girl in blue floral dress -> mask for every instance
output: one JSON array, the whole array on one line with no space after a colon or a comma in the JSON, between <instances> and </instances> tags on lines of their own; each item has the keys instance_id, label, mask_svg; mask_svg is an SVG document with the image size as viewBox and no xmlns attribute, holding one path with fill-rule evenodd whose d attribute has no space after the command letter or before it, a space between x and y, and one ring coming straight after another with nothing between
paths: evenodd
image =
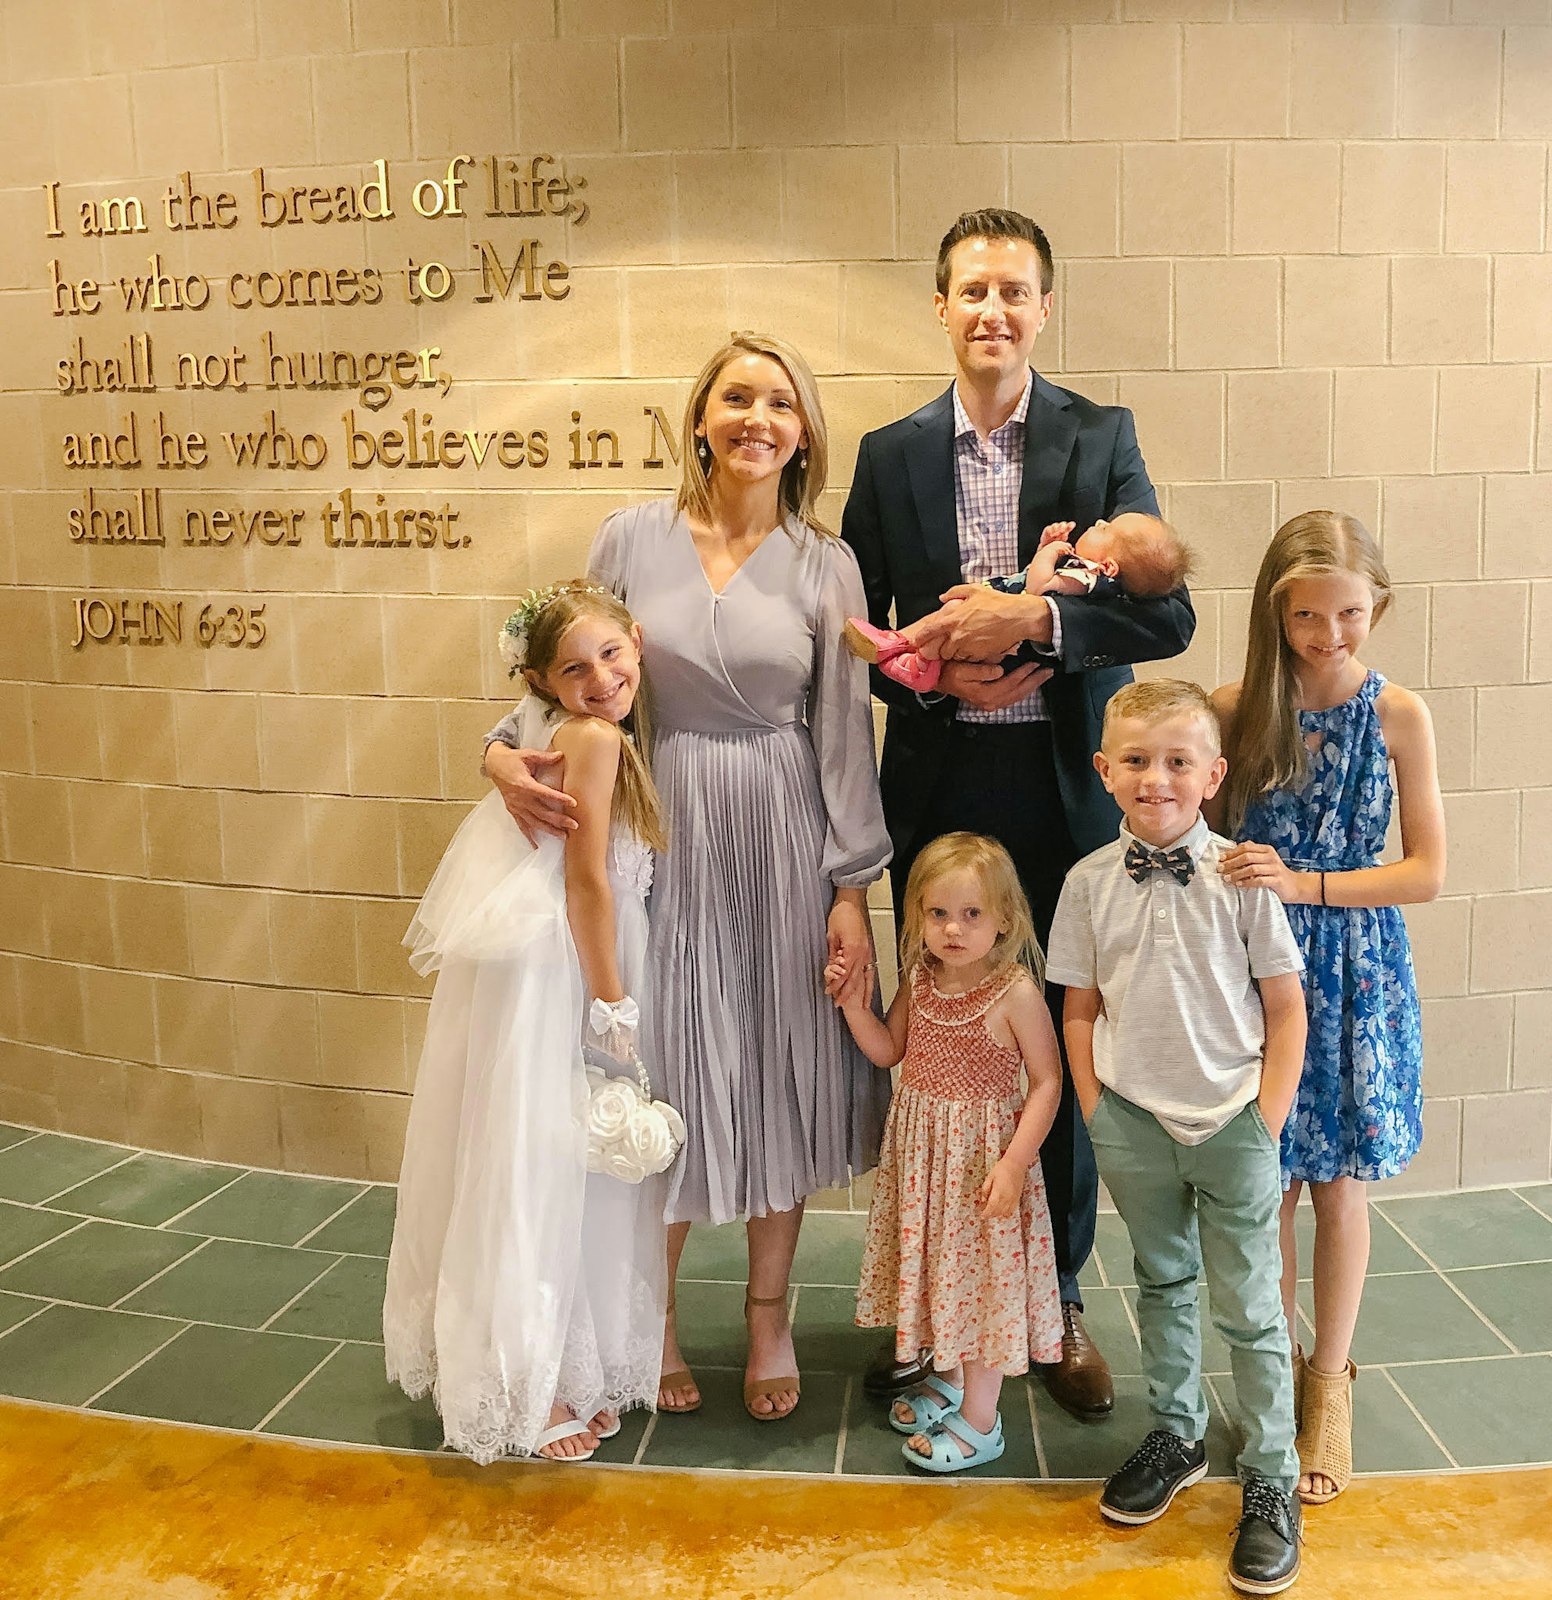
<instances>
[{"instance_id":1,"label":"girl in blue floral dress","mask_svg":"<svg viewBox=\"0 0 1552 1600\"><path fill-rule=\"evenodd\" d=\"M1366 1183L1402 1172L1421 1144L1421 1019L1402 905L1432 900L1445 872L1445 833L1431 721L1423 700L1366 667L1357 654L1390 601L1390 583L1374 540L1358 521L1342 514L1318 510L1294 518L1276 533L1262 561L1253 596L1244 679L1216 691L1230 769L1214 824L1241 842L1221 868L1234 884L1270 886L1283 901L1306 962L1308 1045L1297 1099L1281 1138L1285 1196L1282 1214L1283 1290L1290 1331L1295 1329L1296 1252L1294 1218L1301 1189L1308 1184L1316 1221L1313 1266L1315 1341L1307 1357L1295 1342L1295 1404L1299 1414L1300 1498L1313 1505L1334 1499L1351 1476L1351 1345L1369 1259ZM1380 865L1392 808L1391 764L1400 816L1402 858Z\"/></svg>"}]
</instances>

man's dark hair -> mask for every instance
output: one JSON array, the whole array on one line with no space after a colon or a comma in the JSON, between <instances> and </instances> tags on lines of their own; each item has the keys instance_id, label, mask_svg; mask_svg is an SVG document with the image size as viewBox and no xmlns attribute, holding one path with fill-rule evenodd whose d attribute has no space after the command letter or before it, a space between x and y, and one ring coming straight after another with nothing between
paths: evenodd
<instances>
[{"instance_id":1,"label":"man's dark hair","mask_svg":"<svg viewBox=\"0 0 1552 1600\"><path fill-rule=\"evenodd\" d=\"M944 236L939 248L936 267L936 286L940 294L947 294L950 280L950 255L958 244L969 238L1004 239L1021 239L1034 245L1040 259L1040 287L1042 296L1052 292L1054 277L1054 261L1047 236L1037 223L1020 212L1004 208L989 208L962 213Z\"/></svg>"}]
</instances>

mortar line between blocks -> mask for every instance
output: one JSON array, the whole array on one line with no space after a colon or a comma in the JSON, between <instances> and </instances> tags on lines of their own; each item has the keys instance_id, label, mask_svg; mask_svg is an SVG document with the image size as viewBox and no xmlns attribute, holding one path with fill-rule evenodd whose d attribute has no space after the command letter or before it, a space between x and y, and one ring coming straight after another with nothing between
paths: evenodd
<instances>
[{"instance_id":1,"label":"mortar line between blocks","mask_svg":"<svg viewBox=\"0 0 1552 1600\"><path fill-rule=\"evenodd\" d=\"M1458 1288L1446 1273L1392 1217L1386 1219L1407 1244L1416 1251L1445 1285L1506 1347L1509 1352L1515 1355L1525 1354Z\"/></svg>"},{"instance_id":2,"label":"mortar line between blocks","mask_svg":"<svg viewBox=\"0 0 1552 1600\"><path fill-rule=\"evenodd\" d=\"M233 1177L208 1194L197 1200L155 1226L160 1230L175 1231L173 1225L198 1207L224 1193L248 1174L246 1170L238 1170Z\"/></svg>"},{"instance_id":3,"label":"mortar line between blocks","mask_svg":"<svg viewBox=\"0 0 1552 1600\"><path fill-rule=\"evenodd\" d=\"M193 1249L187 1252L129 1290L112 1303L107 1309L118 1310L125 1301L157 1281L177 1266L192 1259L205 1250L211 1240L205 1239Z\"/></svg>"},{"instance_id":4,"label":"mortar line between blocks","mask_svg":"<svg viewBox=\"0 0 1552 1600\"><path fill-rule=\"evenodd\" d=\"M4 1268L6 1272L48 1246L68 1238L86 1226L88 1219L82 1218L77 1224L43 1241L4 1263ZM0 1290L5 1288L4 1282L0 1280Z\"/></svg>"},{"instance_id":5,"label":"mortar line between blocks","mask_svg":"<svg viewBox=\"0 0 1552 1600\"><path fill-rule=\"evenodd\" d=\"M1135 1308L1130 1299L1121 1287L1115 1291L1120 1295L1121 1302L1130 1328L1138 1343L1139 1351L1141 1350L1141 1341L1140 1324ZM1131 1285L1135 1289L1139 1286Z\"/></svg>"},{"instance_id":6,"label":"mortar line between blocks","mask_svg":"<svg viewBox=\"0 0 1552 1600\"><path fill-rule=\"evenodd\" d=\"M640 1466L648 1446L654 1435L658 1420L659 1412L654 1408L649 1417L631 1462L631 1466Z\"/></svg>"},{"instance_id":7,"label":"mortar line between blocks","mask_svg":"<svg viewBox=\"0 0 1552 1600\"><path fill-rule=\"evenodd\" d=\"M149 1311L122 1304L108 1306L72 1299L67 1296L43 1296L6 1290L16 1297L69 1308L90 1311L113 1311L116 1315L154 1320L168 1320L169 1313ZM225 1331L250 1332L263 1331L246 1324L214 1321L207 1317L173 1317L190 1326L202 1327ZM382 1339L366 1339L354 1337L305 1334L283 1334L284 1337L320 1339L333 1339L337 1342L382 1350ZM731 1371L735 1368L709 1368L709 1370ZM1478 1359L1501 1359L1494 1357Z\"/></svg>"},{"instance_id":8,"label":"mortar line between blocks","mask_svg":"<svg viewBox=\"0 0 1552 1600\"><path fill-rule=\"evenodd\" d=\"M167 1348L176 1340L188 1332L192 1324L185 1323L173 1329L175 1330L152 1349L83 1402L81 1409L89 1409L104 1395Z\"/></svg>"},{"instance_id":9,"label":"mortar line between blocks","mask_svg":"<svg viewBox=\"0 0 1552 1600\"><path fill-rule=\"evenodd\" d=\"M33 1311L6 1330L0 1337L1 1342L35 1319L53 1306L56 1302L48 1300L42 1300Z\"/></svg>"},{"instance_id":10,"label":"mortar line between blocks","mask_svg":"<svg viewBox=\"0 0 1552 1600\"><path fill-rule=\"evenodd\" d=\"M79 1178L44 1198L34 1203L37 1208L47 1208L56 1200L87 1184L105 1176L138 1158L143 1152L132 1150L120 1160L115 1162L86 1178Z\"/></svg>"},{"instance_id":11,"label":"mortar line between blocks","mask_svg":"<svg viewBox=\"0 0 1552 1600\"><path fill-rule=\"evenodd\" d=\"M845 1381L842 1400L842 1407L837 1435L833 1472L837 1476L842 1475L848 1429L849 1407L855 1381L854 1377L848 1376Z\"/></svg>"},{"instance_id":12,"label":"mortar line between blocks","mask_svg":"<svg viewBox=\"0 0 1552 1600\"><path fill-rule=\"evenodd\" d=\"M292 1244L290 1248L305 1248L309 1240L335 1220L368 1192L368 1188L364 1187Z\"/></svg>"},{"instance_id":13,"label":"mortar line between blocks","mask_svg":"<svg viewBox=\"0 0 1552 1600\"><path fill-rule=\"evenodd\" d=\"M256 1434L260 1433L264 1428L338 1353L345 1346L341 1340L321 1358L312 1369L257 1422L247 1431Z\"/></svg>"},{"instance_id":14,"label":"mortar line between blocks","mask_svg":"<svg viewBox=\"0 0 1552 1600\"><path fill-rule=\"evenodd\" d=\"M284 1304L275 1310L260 1326L258 1331L269 1331L273 1323L315 1287L338 1266L344 1258L340 1256L335 1258L300 1289Z\"/></svg>"},{"instance_id":15,"label":"mortar line between blocks","mask_svg":"<svg viewBox=\"0 0 1552 1600\"><path fill-rule=\"evenodd\" d=\"M1460 1465L1447 1446L1398 1382L1387 1364L1379 1369L1387 1381L1399 1396L1427 1435L1442 1453L1452 1468L1459 1469Z\"/></svg>"}]
</instances>

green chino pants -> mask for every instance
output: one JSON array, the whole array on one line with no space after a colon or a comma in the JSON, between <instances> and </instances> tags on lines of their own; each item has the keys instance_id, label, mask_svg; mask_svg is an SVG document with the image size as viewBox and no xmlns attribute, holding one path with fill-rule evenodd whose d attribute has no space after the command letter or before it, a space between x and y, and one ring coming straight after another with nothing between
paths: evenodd
<instances>
[{"instance_id":1,"label":"green chino pants","mask_svg":"<svg viewBox=\"0 0 1552 1600\"><path fill-rule=\"evenodd\" d=\"M1213 1324L1228 1344L1243 1445L1237 1460L1242 1475L1254 1472L1292 1493L1298 1479L1289 1337L1280 1297L1279 1209L1282 1196L1278 1148L1253 1101L1208 1140L1196 1145L1180 1144L1150 1113L1105 1088L1088 1127L1099 1170L1131 1236L1136 1273L1142 1360L1154 1425L1192 1442L1204 1437L1208 1415L1202 1383L1197 1279L1205 1263Z\"/></svg>"}]
</instances>

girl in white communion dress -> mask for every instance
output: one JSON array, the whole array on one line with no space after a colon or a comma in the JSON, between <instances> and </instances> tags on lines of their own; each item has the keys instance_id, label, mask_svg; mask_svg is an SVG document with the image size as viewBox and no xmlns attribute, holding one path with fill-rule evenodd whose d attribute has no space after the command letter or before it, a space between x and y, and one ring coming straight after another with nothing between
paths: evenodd
<instances>
[{"instance_id":1,"label":"girl in white communion dress","mask_svg":"<svg viewBox=\"0 0 1552 1600\"><path fill-rule=\"evenodd\" d=\"M564 755L564 788L576 799L576 830L529 845L494 792L477 805L450 844L405 936L414 967L437 975L408 1127L383 1313L387 1373L413 1397L432 1391L449 1444L484 1464L508 1453L580 1461L616 1430L621 1409L654 1404L658 1388L665 1305L664 1177L633 1184L588 1168L583 1020L618 1061L630 1060L639 1023L653 849L666 846L658 798L645 763L639 629L612 592L575 580L532 592L503 630L503 653L531 690L521 710L525 743Z\"/></svg>"}]
</instances>

